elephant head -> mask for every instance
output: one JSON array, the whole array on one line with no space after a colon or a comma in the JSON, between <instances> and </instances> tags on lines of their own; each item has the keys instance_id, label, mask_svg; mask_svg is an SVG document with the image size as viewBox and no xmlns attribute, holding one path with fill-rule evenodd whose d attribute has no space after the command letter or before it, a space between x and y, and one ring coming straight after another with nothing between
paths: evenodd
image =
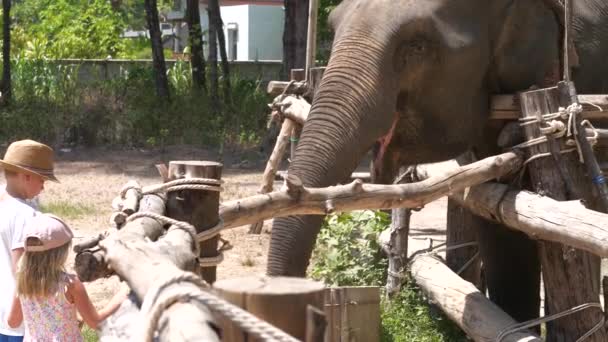
<instances>
[{"instance_id":1,"label":"elephant head","mask_svg":"<svg viewBox=\"0 0 608 342\"><path fill-rule=\"evenodd\" d=\"M534 84L540 84L559 68L559 27L554 13L539 0L345 0L331 14L330 21L335 33L331 57L313 103L288 172L299 177L306 187L323 187L333 185L346 179L370 149L374 150L373 177L375 182L391 182L399 166L450 159L472 147L482 148L486 129L490 94L525 89ZM322 216L299 216L274 219L267 271L270 275L304 276L322 219Z\"/></svg>"}]
</instances>

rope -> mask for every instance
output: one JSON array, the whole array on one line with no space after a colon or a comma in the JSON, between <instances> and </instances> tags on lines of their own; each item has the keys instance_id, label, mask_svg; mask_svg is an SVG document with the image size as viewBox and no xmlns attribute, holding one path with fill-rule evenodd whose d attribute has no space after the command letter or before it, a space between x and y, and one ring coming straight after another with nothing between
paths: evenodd
<instances>
[{"instance_id":1,"label":"rope","mask_svg":"<svg viewBox=\"0 0 608 342\"><path fill-rule=\"evenodd\" d=\"M143 188L140 186L127 184L120 191L120 197L124 199L127 191L133 189L137 191L140 198L144 195L162 192L171 192L183 190L202 190L219 192L223 190L220 186L223 182L217 179L205 178L186 178L184 179L179 179L160 184L148 186Z\"/></svg>"},{"instance_id":2,"label":"rope","mask_svg":"<svg viewBox=\"0 0 608 342\"><path fill-rule=\"evenodd\" d=\"M141 308L142 316L142 334L144 342L152 342L158 327L160 318L163 312L172 305L178 302L189 302L196 301L204 305L213 311L230 320L238 326L244 331L251 335L264 341L296 342L298 340L270 324L261 320L250 313L222 299L202 290L204 288L209 288L209 285L196 275L190 272L184 272L176 276L170 277L148 291L143 300ZM199 288L199 291L191 290L175 289L177 292L160 299L162 292L173 285L182 282L190 283Z\"/></svg>"},{"instance_id":3,"label":"rope","mask_svg":"<svg viewBox=\"0 0 608 342\"><path fill-rule=\"evenodd\" d=\"M177 228L186 231L192 238L196 255L200 255L199 244L197 243L208 240L218 235L224 227L222 218L216 225L210 229L197 233L194 226L186 222L177 220L158 214L150 212L137 212L127 217L127 222L130 222L136 219L145 217L154 219L164 224L169 224L173 226L168 231ZM218 256L208 257L199 257L199 265L204 268L218 266L224 259L223 252L220 248Z\"/></svg>"},{"instance_id":4,"label":"rope","mask_svg":"<svg viewBox=\"0 0 608 342\"><path fill-rule=\"evenodd\" d=\"M523 330L567 316L590 308L598 308L602 310L600 303L586 303L553 315L543 317L527 321L522 323L518 323L504 329L497 335L496 342L500 342L507 336L513 333ZM605 322L605 318L603 314L601 320L592 328L586 333L576 340L576 342L581 342L603 327Z\"/></svg>"}]
</instances>

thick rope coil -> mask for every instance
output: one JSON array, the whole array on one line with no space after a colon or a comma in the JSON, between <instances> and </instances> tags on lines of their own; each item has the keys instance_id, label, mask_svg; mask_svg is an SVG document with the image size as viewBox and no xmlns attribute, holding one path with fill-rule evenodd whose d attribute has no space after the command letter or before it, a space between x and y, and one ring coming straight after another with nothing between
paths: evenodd
<instances>
[{"instance_id":1,"label":"thick rope coil","mask_svg":"<svg viewBox=\"0 0 608 342\"><path fill-rule=\"evenodd\" d=\"M173 229L172 227L176 227L185 231L191 236L193 243L196 255L200 255L199 246L196 239L197 232L194 226L186 222L177 220L158 214L151 212L137 212L127 217L127 222L131 222L139 218L149 218L154 219L164 224L168 224L172 225L169 230Z\"/></svg>"},{"instance_id":2,"label":"thick rope coil","mask_svg":"<svg viewBox=\"0 0 608 342\"><path fill-rule=\"evenodd\" d=\"M209 288L209 285L192 272L184 272L180 274L169 278L158 285L149 290L143 300L141 308L142 317L142 331L141 336L145 342L150 342L154 339L162 313L172 305L178 302L190 302L195 301L199 302L215 312L230 320L247 333L264 341L296 342L298 340L270 324L256 317L250 313L204 290ZM162 292L166 290L172 286L184 282L190 283L200 288L200 291L188 290L184 290L175 288L175 292L165 297L161 297Z\"/></svg>"},{"instance_id":3,"label":"thick rope coil","mask_svg":"<svg viewBox=\"0 0 608 342\"><path fill-rule=\"evenodd\" d=\"M496 342L500 342L507 336L513 333L523 330L567 316L590 308L598 308L601 312L602 308L599 303L586 303L553 315L543 317L515 324L502 330L496 337ZM575 341L577 342L582 342L583 341L604 326L605 318L603 314L601 320L592 328L582 336Z\"/></svg>"},{"instance_id":4,"label":"thick rope coil","mask_svg":"<svg viewBox=\"0 0 608 342\"><path fill-rule=\"evenodd\" d=\"M173 219L165 216L150 212L136 212L127 218L127 223L139 218L145 217L154 219L164 224L168 224L172 225L171 230L175 227L184 230L189 233L193 240L196 255L200 255L199 242L208 240L218 235L222 230L224 228L222 219L219 220L218 224L208 230L197 233L195 227L186 222ZM217 256L211 257L199 257L199 263L201 267L211 267L219 265L224 260L223 251L220 249Z\"/></svg>"},{"instance_id":5,"label":"thick rope coil","mask_svg":"<svg viewBox=\"0 0 608 342\"><path fill-rule=\"evenodd\" d=\"M186 178L184 179L179 179L159 184L144 187L128 184L121 189L120 193L120 197L124 199L127 191L133 189L134 189L138 192L140 199L143 195L162 192L171 192L183 190L201 190L221 192L223 190L220 185L224 182L220 180L208 178Z\"/></svg>"}]
</instances>

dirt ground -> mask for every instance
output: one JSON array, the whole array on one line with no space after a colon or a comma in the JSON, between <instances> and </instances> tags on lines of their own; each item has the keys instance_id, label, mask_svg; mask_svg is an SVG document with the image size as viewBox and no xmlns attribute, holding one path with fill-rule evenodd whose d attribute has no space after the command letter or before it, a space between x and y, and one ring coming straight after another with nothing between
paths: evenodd
<instances>
[{"instance_id":1,"label":"dirt ground","mask_svg":"<svg viewBox=\"0 0 608 342\"><path fill-rule=\"evenodd\" d=\"M47 183L39 201L44 205L76 205L86 208L84 212L75 214L66 219L73 229L75 236L74 243L109 228L109 218L112 212L111 203L121 188L128 180L137 179L143 186L158 183L160 179L154 165L160 162L167 163L171 160L220 160L216 152L181 146L170 148L163 152L146 150L119 151L100 149L79 149L58 151L56 174L62 183ZM225 260L218 268L218 279L264 273L270 236L266 229L272 223L268 220L265 224L265 232L259 235L247 235L247 226L229 230L222 233L222 237L228 240L234 247L225 253ZM224 164L223 177L225 182L221 200L225 201L254 195L259 187L265 161L258 153L250 151L245 153L234 154L221 160ZM428 206L422 211L414 214L411 242L413 249L428 247L428 237L438 242L444 241L445 214L445 201L439 201ZM97 308L103 306L118 288L119 282L116 276L86 284L87 289ZM68 263L71 269L73 264L73 256Z\"/></svg>"}]
</instances>

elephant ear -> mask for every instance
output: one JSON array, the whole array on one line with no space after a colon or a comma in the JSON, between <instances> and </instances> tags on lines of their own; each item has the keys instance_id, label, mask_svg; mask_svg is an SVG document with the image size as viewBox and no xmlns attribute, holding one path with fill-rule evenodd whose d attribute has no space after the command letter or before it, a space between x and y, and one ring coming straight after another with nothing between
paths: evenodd
<instances>
[{"instance_id":1,"label":"elephant ear","mask_svg":"<svg viewBox=\"0 0 608 342\"><path fill-rule=\"evenodd\" d=\"M560 27L554 12L546 6L542 0L516 0L514 1L495 1L492 10L492 43L493 59L491 64L490 77L491 85L495 93L510 93L527 89L534 85L543 87L552 85L559 79L560 61Z\"/></svg>"}]
</instances>

